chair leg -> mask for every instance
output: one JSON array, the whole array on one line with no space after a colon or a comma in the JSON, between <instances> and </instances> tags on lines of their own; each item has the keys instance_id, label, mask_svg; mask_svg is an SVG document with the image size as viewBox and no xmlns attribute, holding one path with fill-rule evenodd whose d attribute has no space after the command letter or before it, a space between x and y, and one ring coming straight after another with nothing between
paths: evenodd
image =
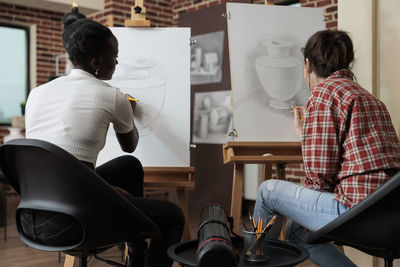
<instances>
[{"instance_id":1,"label":"chair leg","mask_svg":"<svg viewBox=\"0 0 400 267\"><path fill-rule=\"evenodd\" d=\"M79 267L87 267L87 256L82 256L81 258L80 256Z\"/></svg>"},{"instance_id":2,"label":"chair leg","mask_svg":"<svg viewBox=\"0 0 400 267\"><path fill-rule=\"evenodd\" d=\"M75 257L67 254L65 258L64 267L73 267L74 265Z\"/></svg>"},{"instance_id":3,"label":"chair leg","mask_svg":"<svg viewBox=\"0 0 400 267\"><path fill-rule=\"evenodd\" d=\"M390 256L388 256L384 258L385 266L386 267L393 267L393 258Z\"/></svg>"},{"instance_id":4,"label":"chair leg","mask_svg":"<svg viewBox=\"0 0 400 267\"><path fill-rule=\"evenodd\" d=\"M124 249L124 253L123 262L126 263L127 262L128 252L129 248L128 250L128 246L126 242L124 243L125 245Z\"/></svg>"},{"instance_id":5,"label":"chair leg","mask_svg":"<svg viewBox=\"0 0 400 267\"><path fill-rule=\"evenodd\" d=\"M2 212L1 223L4 227L4 242L8 241L7 240L7 185L6 183L2 183L1 185L0 183L1 191L2 191L1 194L3 199Z\"/></svg>"},{"instance_id":6,"label":"chair leg","mask_svg":"<svg viewBox=\"0 0 400 267\"><path fill-rule=\"evenodd\" d=\"M3 187L4 201L4 214L3 212L4 216L4 240L6 243L7 239L7 186L5 183Z\"/></svg>"}]
</instances>

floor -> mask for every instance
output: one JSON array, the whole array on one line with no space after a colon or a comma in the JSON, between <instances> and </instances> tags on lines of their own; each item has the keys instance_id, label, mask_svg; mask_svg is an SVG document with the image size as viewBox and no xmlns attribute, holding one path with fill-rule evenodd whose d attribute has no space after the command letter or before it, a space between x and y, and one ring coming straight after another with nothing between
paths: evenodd
<instances>
[{"instance_id":1,"label":"floor","mask_svg":"<svg viewBox=\"0 0 400 267\"><path fill-rule=\"evenodd\" d=\"M4 227L0 227L0 267L59 267L63 266L65 254L61 253L61 261L59 262L58 252L46 252L33 249L25 245L19 240L15 224L15 210L19 202L19 197L15 194L8 195L7 224L7 241L4 243L3 236ZM101 254L102 257L115 261L121 262L122 252L116 247L115 247ZM194 239L198 223L198 215L192 215L190 223L191 234ZM103 267L110 266L91 257L88 261L88 267ZM296 266L301 267L312 267L316 266L308 261L306 261ZM179 267L178 263L174 263L173 267ZM74 266L79 266L76 262Z\"/></svg>"}]
</instances>

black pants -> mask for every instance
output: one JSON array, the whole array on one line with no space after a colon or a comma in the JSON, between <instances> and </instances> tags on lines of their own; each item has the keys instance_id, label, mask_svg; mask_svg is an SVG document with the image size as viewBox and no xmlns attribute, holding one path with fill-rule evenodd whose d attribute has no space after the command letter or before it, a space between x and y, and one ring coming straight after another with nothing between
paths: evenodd
<instances>
[{"instance_id":1,"label":"black pants","mask_svg":"<svg viewBox=\"0 0 400 267\"><path fill-rule=\"evenodd\" d=\"M185 218L180 208L176 205L170 202L152 199L143 199L143 169L139 160L132 156L121 156L106 163L96 168L95 172L110 184L124 189L132 195L127 199L145 214L160 228L163 236L159 239L151 239L144 266L159 266L157 267L171 266L173 261L168 258L166 251L168 247L180 241L183 233ZM33 212L28 210L21 213L21 222L24 231L31 239L50 245L64 244L62 245L74 244L79 241L82 235L82 231L78 222L64 214L57 214L45 212ZM144 240L129 240L128 245L134 247L139 250L144 248Z\"/></svg>"}]
</instances>

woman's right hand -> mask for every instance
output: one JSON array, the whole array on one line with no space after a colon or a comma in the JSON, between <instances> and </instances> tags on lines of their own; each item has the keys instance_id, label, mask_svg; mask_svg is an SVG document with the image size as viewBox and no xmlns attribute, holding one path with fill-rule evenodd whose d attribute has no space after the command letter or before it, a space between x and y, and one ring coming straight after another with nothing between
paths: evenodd
<instances>
[{"instance_id":1,"label":"woman's right hand","mask_svg":"<svg viewBox=\"0 0 400 267\"><path fill-rule=\"evenodd\" d=\"M135 101L128 100L131 106L133 112L134 112L137 104L137 102ZM128 99L129 98L135 98L131 96L132 95L126 94L125 93L125 97Z\"/></svg>"},{"instance_id":2,"label":"woman's right hand","mask_svg":"<svg viewBox=\"0 0 400 267\"><path fill-rule=\"evenodd\" d=\"M294 118L294 125L296 133L300 136L302 135L302 131L304 122L304 118L306 113L306 108L302 106L297 106L293 108Z\"/></svg>"}]
</instances>

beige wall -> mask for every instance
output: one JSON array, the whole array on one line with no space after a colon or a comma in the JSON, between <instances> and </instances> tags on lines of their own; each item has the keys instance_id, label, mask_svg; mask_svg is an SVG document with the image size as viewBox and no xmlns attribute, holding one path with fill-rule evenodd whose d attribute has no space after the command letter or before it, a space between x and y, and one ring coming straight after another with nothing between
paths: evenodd
<instances>
[{"instance_id":1,"label":"beige wall","mask_svg":"<svg viewBox=\"0 0 400 267\"><path fill-rule=\"evenodd\" d=\"M379 64L379 73L378 78L379 84L378 97L384 102L388 108L397 131L399 131L400 123L400 15L399 17L400 4L399 0L377 1L377 44L378 50L377 57Z\"/></svg>"},{"instance_id":2,"label":"beige wall","mask_svg":"<svg viewBox=\"0 0 400 267\"><path fill-rule=\"evenodd\" d=\"M397 15L400 8L400 0L338 0L338 29L346 30L351 34L354 43L356 62L353 69L359 83L365 88L382 100L386 104L397 132L400 128L400 31L400 16ZM382 259L374 258L366 254L354 249L345 247L345 252L354 262L357 266L370 267L377 267L384 266ZM394 266L400 266L399 260L395 260Z\"/></svg>"},{"instance_id":3,"label":"beige wall","mask_svg":"<svg viewBox=\"0 0 400 267\"><path fill-rule=\"evenodd\" d=\"M365 88L381 99L386 104L397 132L399 131L400 123L400 20L400 16L398 16L398 10L400 10L400 1L396 0L387 0L383 1L375 0L338 0L338 28L349 32L353 38L355 51L356 62L353 69L359 83Z\"/></svg>"},{"instance_id":4,"label":"beige wall","mask_svg":"<svg viewBox=\"0 0 400 267\"><path fill-rule=\"evenodd\" d=\"M373 10L372 5L373 0L338 0L338 29L347 31L351 35L354 45L355 55L356 61L353 67L353 71L359 83L366 89L372 93L373 88L372 57L373 48L372 21Z\"/></svg>"}]
</instances>

